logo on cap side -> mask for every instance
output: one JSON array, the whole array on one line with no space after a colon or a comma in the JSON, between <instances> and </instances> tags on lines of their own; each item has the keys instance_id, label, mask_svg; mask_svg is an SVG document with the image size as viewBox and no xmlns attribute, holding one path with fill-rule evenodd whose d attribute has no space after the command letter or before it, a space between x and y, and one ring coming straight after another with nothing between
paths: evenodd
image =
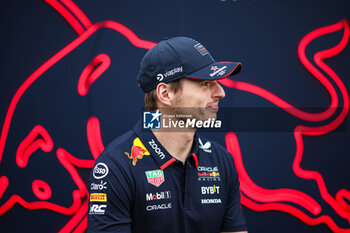
<instances>
[{"instance_id":1,"label":"logo on cap side","mask_svg":"<svg viewBox=\"0 0 350 233\"><path fill-rule=\"evenodd\" d=\"M210 53L208 51L203 45L199 43L193 46L199 51L202 56L204 56Z\"/></svg>"},{"instance_id":2,"label":"logo on cap side","mask_svg":"<svg viewBox=\"0 0 350 233\"><path fill-rule=\"evenodd\" d=\"M158 74L157 76L157 80L160 81L162 81L164 77L162 74Z\"/></svg>"},{"instance_id":3,"label":"logo on cap side","mask_svg":"<svg viewBox=\"0 0 350 233\"><path fill-rule=\"evenodd\" d=\"M164 74L157 74L157 79L158 81L162 81L164 77L166 78L170 76L177 74L175 73L183 72L183 67L181 66L179 67L177 67L165 72Z\"/></svg>"},{"instance_id":4,"label":"logo on cap side","mask_svg":"<svg viewBox=\"0 0 350 233\"><path fill-rule=\"evenodd\" d=\"M217 66L213 66L212 65L211 70L213 70L215 71L209 74L211 76L209 77L214 77L215 75L218 76L220 75L221 76L225 74L226 72L226 70L227 66L222 66L224 67L218 68Z\"/></svg>"}]
</instances>

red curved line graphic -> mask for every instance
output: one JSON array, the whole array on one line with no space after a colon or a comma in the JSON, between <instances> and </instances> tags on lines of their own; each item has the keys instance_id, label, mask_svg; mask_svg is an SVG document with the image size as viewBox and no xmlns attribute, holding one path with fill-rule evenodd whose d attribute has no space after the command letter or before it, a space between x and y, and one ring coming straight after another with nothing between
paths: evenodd
<instances>
[{"instance_id":1,"label":"red curved line graphic","mask_svg":"<svg viewBox=\"0 0 350 233\"><path fill-rule=\"evenodd\" d=\"M61 163L70 174L72 179L78 187L79 188L80 196L83 197L87 196L88 192L85 184L74 167L73 164L79 162L77 163L82 163L78 165L84 167L86 166L84 165L91 165L91 161L89 160L85 161L76 159L76 158L64 149L62 148L58 148L56 152L57 156L57 157Z\"/></svg>"},{"instance_id":2,"label":"red curved line graphic","mask_svg":"<svg viewBox=\"0 0 350 233\"><path fill-rule=\"evenodd\" d=\"M85 231L87 228L87 216L84 217L84 218L76 228L73 233L80 233L85 232ZM88 210L88 206L86 209L86 213Z\"/></svg>"},{"instance_id":3,"label":"red curved line graphic","mask_svg":"<svg viewBox=\"0 0 350 233\"><path fill-rule=\"evenodd\" d=\"M81 96L85 96L88 92L91 85L107 70L111 63L110 58L107 54L99 54L85 67L79 78L78 85L78 92Z\"/></svg>"},{"instance_id":4,"label":"red curved line graphic","mask_svg":"<svg viewBox=\"0 0 350 233\"><path fill-rule=\"evenodd\" d=\"M87 127L87 137L90 150L95 160L101 153L102 153L105 148L103 144L102 138L101 134L100 123L97 117L92 117L88 120Z\"/></svg>"},{"instance_id":5,"label":"red curved line graphic","mask_svg":"<svg viewBox=\"0 0 350 233\"><path fill-rule=\"evenodd\" d=\"M8 178L5 176L1 176L0 179L0 200L2 196L6 190L8 186L9 182Z\"/></svg>"},{"instance_id":6,"label":"red curved line graphic","mask_svg":"<svg viewBox=\"0 0 350 233\"><path fill-rule=\"evenodd\" d=\"M339 104L338 96L335 89L327 78L316 68L308 60L305 54L305 50L309 43L320 36L338 31L344 28L344 33L340 42L335 47L316 53L314 57L315 64L327 74L334 81L340 92L344 102L341 111L336 119L326 125L318 127L309 127L301 125L295 126L294 135L296 142L296 151L295 158L293 162L293 171L299 177L305 179L312 179L316 181L319 190L322 197L336 212L341 217L350 220L350 214L348 210L348 206L342 197L349 198L349 192L346 190L339 191L336 199L328 193L323 177L319 172L303 170L300 166L303 153L303 142L302 135L310 135L314 136L328 133L338 127L344 120L348 114L349 104L349 98L347 90L341 80L334 71L323 62L323 59L333 56L341 52L347 44L349 39L349 26L347 20L343 20L333 25L324 27L309 33L303 38L299 46L298 51L299 57L302 63L326 88L331 98L331 103L328 109L321 113L308 113L300 110L291 105L269 92L261 88L248 83L238 82L228 79L219 81L225 86L253 93L266 99L280 107L294 116L307 121L320 121L325 120L332 116ZM292 214L306 223L312 225L324 223L335 232L350 232L350 229L344 229L337 226L332 218L325 215L316 218L312 218L296 208L285 203L278 203L258 204L247 198L250 198L262 202L276 202L270 197L266 199L266 193L261 188L251 181L246 171L242 161L238 140L233 133L228 133L226 136L227 147L234 157L241 182L241 190L248 197L244 197L242 203L251 209L259 211L272 210L280 210ZM291 196L289 201L302 206L313 214L318 213L311 211L310 207L316 207L316 205L308 206L300 200L304 198L300 191L296 194L294 189L293 193L299 196ZM306 199L304 200L307 202L311 201ZM287 196L282 197L287 199Z\"/></svg>"},{"instance_id":7,"label":"red curved line graphic","mask_svg":"<svg viewBox=\"0 0 350 233\"><path fill-rule=\"evenodd\" d=\"M46 200L50 199L52 195L52 191L50 186L45 182L37 179L33 181L32 186L33 194L34 192L35 196L39 198L39 199Z\"/></svg>"},{"instance_id":8,"label":"red curved line graphic","mask_svg":"<svg viewBox=\"0 0 350 233\"><path fill-rule=\"evenodd\" d=\"M46 130L45 128L40 125L36 125L29 134L21 143L18 147L16 155L16 162L19 167L23 168L27 166L29 158L36 150L40 148L45 152L51 152L54 146L54 144L50 136Z\"/></svg>"},{"instance_id":9,"label":"red curved line graphic","mask_svg":"<svg viewBox=\"0 0 350 233\"><path fill-rule=\"evenodd\" d=\"M24 207L24 208L32 210L37 209L46 209L50 210L66 215L72 215L78 210L81 205L81 200L80 202L81 197L80 192L81 191L75 190L73 192L73 204L69 207L64 207L50 202L44 201L28 202L18 195L12 195L7 202L4 203L0 208L0 215L2 215L15 205L17 203Z\"/></svg>"},{"instance_id":10,"label":"red curved line graphic","mask_svg":"<svg viewBox=\"0 0 350 233\"><path fill-rule=\"evenodd\" d=\"M312 198L306 194L294 189L276 189L272 190L263 188L255 184L250 178L245 168L242 160L242 156L237 136L231 132L226 134L225 138L227 149L234 157L235 163L241 184L240 187L241 191L249 197L253 197L253 199L262 202L289 202L297 204L302 207L303 207L313 214L316 215L320 213L321 209L320 205ZM289 206L291 205L285 204Z\"/></svg>"},{"instance_id":11,"label":"red curved line graphic","mask_svg":"<svg viewBox=\"0 0 350 233\"><path fill-rule=\"evenodd\" d=\"M86 199L80 208L76 213L70 220L59 232L60 233L69 233L73 231L75 227L79 224L79 225L77 228L81 229L80 228L79 226L84 226L85 218L84 218L88 210L88 199ZM85 229L83 230L86 230L86 226ZM83 219L83 221L80 220Z\"/></svg>"},{"instance_id":12,"label":"red curved line graphic","mask_svg":"<svg viewBox=\"0 0 350 233\"><path fill-rule=\"evenodd\" d=\"M18 102L22 96L26 91L39 77L56 63L87 39L100 28L105 27L115 30L119 32L123 35L135 46L140 48L149 49L155 45L155 43L147 41L142 40L135 35L131 30L120 24L115 22L107 21L96 24L92 26L81 35L52 57L37 69L33 74L29 76L26 80L19 88L12 99L6 115L0 138L0 163L1 161L9 129L11 122L16 106Z\"/></svg>"},{"instance_id":13,"label":"red curved line graphic","mask_svg":"<svg viewBox=\"0 0 350 233\"><path fill-rule=\"evenodd\" d=\"M78 34L79 35L81 35L85 30L81 23L75 17L72 13L68 10L57 0L43 0L52 6L57 12L63 16L66 20L73 28Z\"/></svg>"},{"instance_id":14,"label":"red curved line graphic","mask_svg":"<svg viewBox=\"0 0 350 233\"><path fill-rule=\"evenodd\" d=\"M239 81L235 81L228 78L217 81L227 87L251 93L261 97L269 101L282 109L292 115L300 119L307 121L313 122L317 122L325 120L329 118L329 111L324 114L326 112L320 113L311 113L305 112L293 106L279 97L268 91L262 88L252 84L244 82Z\"/></svg>"},{"instance_id":15,"label":"red curved line graphic","mask_svg":"<svg viewBox=\"0 0 350 233\"><path fill-rule=\"evenodd\" d=\"M300 165L303 153L303 144L302 135L319 135L328 133L336 128L343 122L346 117L348 113L349 107L349 98L348 93L344 85L340 79L332 69L325 64L322 60L331 56L333 56L341 52L345 47L348 42L349 38L349 26L346 20L341 20L338 24L342 25L342 27L337 26L336 29L340 30L340 29L344 28L344 33L343 37L341 41L338 45L333 48L319 52L315 56L315 61L317 65L327 73L336 84L339 89L344 102L342 110L338 117L335 120L328 124L320 127L309 127L300 125L295 128L294 135L296 140L297 146L297 150L293 164L293 169L296 175L302 178L307 179L313 179L316 181L322 197L340 216L349 220L350 220L350 213L342 209L338 204L335 199L331 196L327 190L324 180L321 174L315 171L308 171L301 168ZM334 30L332 26L328 27L331 33ZM310 33L312 36L313 32Z\"/></svg>"},{"instance_id":16,"label":"red curved line graphic","mask_svg":"<svg viewBox=\"0 0 350 233\"><path fill-rule=\"evenodd\" d=\"M296 217L305 223L309 225L317 225L323 223L327 223L327 225L333 232L342 233L349 233L349 230L338 227L333 220L328 216L321 216L316 218L312 218L300 210L293 206L288 205L283 203L274 203L260 204L253 201L243 195L242 194L241 199L242 204L255 211L259 211L260 212L265 211L269 211L273 210L278 211L285 212Z\"/></svg>"},{"instance_id":17,"label":"red curved line graphic","mask_svg":"<svg viewBox=\"0 0 350 233\"><path fill-rule=\"evenodd\" d=\"M136 36L136 34L128 28L121 24L113 21L105 21L98 24L101 25L99 26L108 28L113 29L119 32L127 38L134 46L145 49L150 49L156 45L156 43L144 40L142 40Z\"/></svg>"},{"instance_id":18,"label":"red curved line graphic","mask_svg":"<svg viewBox=\"0 0 350 233\"><path fill-rule=\"evenodd\" d=\"M66 161L70 164L77 167L86 168L92 168L94 164L94 160L79 159L69 153L65 150L61 148L58 149L59 153L63 153L63 155ZM82 187L80 188L85 189L85 185L83 185L84 183L80 178L78 175L79 179L75 181L81 185L77 187Z\"/></svg>"},{"instance_id":19,"label":"red curved line graphic","mask_svg":"<svg viewBox=\"0 0 350 233\"><path fill-rule=\"evenodd\" d=\"M343 199L347 199L347 201L350 201L350 192L348 190L344 189L340 190L336 195L336 200L341 206L345 211L350 212L350 205Z\"/></svg>"},{"instance_id":20,"label":"red curved line graphic","mask_svg":"<svg viewBox=\"0 0 350 233\"><path fill-rule=\"evenodd\" d=\"M86 29L93 25L92 24L92 23L82 10L72 1L70 0L61 0L61 1L72 13Z\"/></svg>"},{"instance_id":21,"label":"red curved line graphic","mask_svg":"<svg viewBox=\"0 0 350 233\"><path fill-rule=\"evenodd\" d=\"M75 157L71 155L63 149L59 148L56 153L59 161L65 168L68 171L76 185L78 186L79 190L74 190L72 194L73 200L73 204L69 207L64 207L50 202L44 201L27 202L20 196L15 194L10 197L0 208L0 216L6 212L11 208L17 203L23 206L24 208L33 210L34 209L48 209L63 214L68 215L72 215L77 212L81 205L81 198L87 197L87 189L84 183L76 170L72 164L76 163ZM8 184L8 179L3 176L0 180L0 184L5 184L5 188L0 189L1 192L4 192ZM43 196L39 192L39 198ZM80 160L79 163L83 163Z\"/></svg>"},{"instance_id":22,"label":"red curved line graphic","mask_svg":"<svg viewBox=\"0 0 350 233\"><path fill-rule=\"evenodd\" d=\"M328 109L321 113L309 113L298 109L265 89L259 87L248 83L227 79L219 80L220 83L225 86L252 93L266 99L290 114L300 119L313 122L324 121L332 116L338 106L338 97L334 88L327 78L311 64L306 57L305 52L306 46L313 40L323 35L338 31L344 28L344 34L340 43L331 49L319 52L315 55L315 63L319 66L328 74L332 77L341 90L342 94L347 93L345 86L343 84L339 78L322 60L323 59L333 56L341 52L345 47L348 42L349 36L349 26L347 20L342 20L336 24L318 29L310 33L302 39L298 49L298 54L303 65L324 85L331 97L331 103ZM311 130L315 131L315 127Z\"/></svg>"}]
</instances>

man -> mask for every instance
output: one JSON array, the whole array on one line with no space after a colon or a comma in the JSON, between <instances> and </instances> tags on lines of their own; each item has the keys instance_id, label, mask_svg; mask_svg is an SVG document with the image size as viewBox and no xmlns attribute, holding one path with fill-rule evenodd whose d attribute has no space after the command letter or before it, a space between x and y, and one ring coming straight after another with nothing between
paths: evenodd
<instances>
[{"instance_id":1,"label":"man","mask_svg":"<svg viewBox=\"0 0 350 233\"><path fill-rule=\"evenodd\" d=\"M171 121L195 120L202 121L215 119L219 101L226 94L216 80L239 73L242 64L231 62L215 62L204 46L192 39L180 36L162 41L146 53L141 63L138 79L139 85L145 93L145 107L147 111L154 111L148 125L138 122L134 129L114 140L98 158L91 174L90 197L90 206L88 214L88 232L115 232L190 233L247 232L247 227L240 206L239 183L232 156L223 147L200 136L196 132L197 124L186 127L174 126L171 130L163 128L157 129L143 129L148 127L159 128L154 125L162 117L173 117Z\"/></svg>"}]
</instances>

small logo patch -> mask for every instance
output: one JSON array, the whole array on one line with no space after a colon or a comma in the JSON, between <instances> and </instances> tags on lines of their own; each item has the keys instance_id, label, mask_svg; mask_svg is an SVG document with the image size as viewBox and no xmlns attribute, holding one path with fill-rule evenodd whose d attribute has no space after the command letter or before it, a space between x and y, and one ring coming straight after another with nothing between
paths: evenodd
<instances>
[{"instance_id":1,"label":"small logo patch","mask_svg":"<svg viewBox=\"0 0 350 233\"><path fill-rule=\"evenodd\" d=\"M100 215L104 215L105 213L105 207L106 209L107 205L99 205L95 204L90 206L90 210L89 214L92 215L96 214Z\"/></svg>"},{"instance_id":2,"label":"small logo patch","mask_svg":"<svg viewBox=\"0 0 350 233\"><path fill-rule=\"evenodd\" d=\"M162 170L153 170L151 171L147 171L145 172L147 179L148 183L149 183L157 187L158 187L165 181L164 174Z\"/></svg>"},{"instance_id":3,"label":"small logo patch","mask_svg":"<svg viewBox=\"0 0 350 233\"><path fill-rule=\"evenodd\" d=\"M207 49L201 44L199 43L193 46L198 50L198 53L199 51L201 55L204 56L210 53L207 51Z\"/></svg>"},{"instance_id":4,"label":"small logo patch","mask_svg":"<svg viewBox=\"0 0 350 233\"><path fill-rule=\"evenodd\" d=\"M209 141L204 144L203 143L199 137L198 139L200 146L199 144L199 148L206 152L210 153L212 152L210 148L211 147L211 143Z\"/></svg>"},{"instance_id":5,"label":"small logo patch","mask_svg":"<svg viewBox=\"0 0 350 233\"><path fill-rule=\"evenodd\" d=\"M107 194L103 193L91 193L90 196L90 202L107 202Z\"/></svg>"},{"instance_id":6,"label":"small logo patch","mask_svg":"<svg viewBox=\"0 0 350 233\"><path fill-rule=\"evenodd\" d=\"M93 177L96 179L101 179L105 177L108 173L109 170L106 164L104 163L99 163L97 164L96 164L93 170Z\"/></svg>"},{"instance_id":7,"label":"small logo patch","mask_svg":"<svg viewBox=\"0 0 350 233\"><path fill-rule=\"evenodd\" d=\"M138 137L134 139L132 148L131 149L131 153L129 154L128 152L124 152L128 157L128 158L133 160L132 163L135 167L137 161L140 159L142 159L144 155L150 155L149 151L146 148L142 143L141 141Z\"/></svg>"},{"instance_id":8,"label":"small logo patch","mask_svg":"<svg viewBox=\"0 0 350 233\"><path fill-rule=\"evenodd\" d=\"M163 74L158 74L157 76L157 80L160 81L162 81L164 77Z\"/></svg>"},{"instance_id":9,"label":"small logo patch","mask_svg":"<svg viewBox=\"0 0 350 233\"><path fill-rule=\"evenodd\" d=\"M225 66L218 68L216 65L215 67L213 66L212 65L211 70L213 70L213 72L209 74L211 78L212 77L217 76L221 76L225 74L226 72L226 70L227 66Z\"/></svg>"}]
</instances>

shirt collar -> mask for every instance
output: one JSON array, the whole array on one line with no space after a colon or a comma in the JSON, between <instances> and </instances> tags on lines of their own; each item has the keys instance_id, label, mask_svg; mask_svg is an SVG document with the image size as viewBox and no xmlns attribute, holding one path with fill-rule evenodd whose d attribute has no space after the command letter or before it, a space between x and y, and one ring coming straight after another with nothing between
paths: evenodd
<instances>
[{"instance_id":1,"label":"shirt collar","mask_svg":"<svg viewBox=\"0 0 350 233\"><path fill-rule=\"evenodd\" d=\"M136 134L147 149L160 168L161 169L163 170L171 164L177 160L171 155L169 153L159 142L151 130L145 129L142 128L141 120L139 120L136 124L133 129ZM193 161L197 168L198 164L198 152L199 144L197 135L195 134L193 143L189 157L193 157Z\"/></svg>"}]
</instances>

